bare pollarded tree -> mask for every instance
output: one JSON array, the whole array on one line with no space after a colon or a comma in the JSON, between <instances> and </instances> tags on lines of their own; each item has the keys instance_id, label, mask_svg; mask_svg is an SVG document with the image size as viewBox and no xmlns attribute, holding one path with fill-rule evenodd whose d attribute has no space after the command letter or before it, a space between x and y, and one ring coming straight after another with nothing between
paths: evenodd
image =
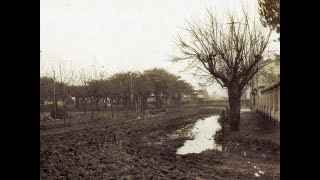
<instances>
[{"instance_id":1,"label":"bare pollarded tree","mask_svg":"<svg viewBox=\"0 0 320 180\"><path fill-rule=\"evenodd\" d=\"M271 32L263 27L260 22L250 19L248 14L244 9L241 17L235 15L229 12L226 17L220 19L209 10L207 9L207 17L206 21L195 20L187 21L184 29L186 33L183 37L179 34L176 40L176 44L180 52L172 58L173 62L184 61L188 62L188 68L209 75L208 78L213 79L228 91L230 111L230 126L233 131L239 130L240 112L240 102L242 91L248 83L259 70L273 61L267 58L272 54L267 48Z\"/></svg>"}]
</instances>

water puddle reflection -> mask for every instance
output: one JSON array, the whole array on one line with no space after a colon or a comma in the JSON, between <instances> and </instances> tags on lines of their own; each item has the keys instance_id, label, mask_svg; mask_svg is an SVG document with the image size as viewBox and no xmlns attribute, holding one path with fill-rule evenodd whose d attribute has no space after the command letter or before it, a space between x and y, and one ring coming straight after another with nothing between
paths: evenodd
<instances>
[{"instance_id":1,"label":"water puddle reflection","mask_svg":"<svg viewBox=\"0 0 320 180\"><path fill-rule=\"evenodd\" d=\"M203 119L199 119L194 125L192 129L190 127L188 130L187 137L193 140L187 140L182 147L177 150L177 154L181 154L181 155L185 154L194 153L199 153L206 150L211 150L215 149L221 151L221 146L216 144L213 137L214 137L215 132L221 128L220 124L218 122L219 115L214 115ZM181 133L181 130L176 131ZM172 136L177 136L177 133L174 135Z\"/></svg>"}]
</instances>

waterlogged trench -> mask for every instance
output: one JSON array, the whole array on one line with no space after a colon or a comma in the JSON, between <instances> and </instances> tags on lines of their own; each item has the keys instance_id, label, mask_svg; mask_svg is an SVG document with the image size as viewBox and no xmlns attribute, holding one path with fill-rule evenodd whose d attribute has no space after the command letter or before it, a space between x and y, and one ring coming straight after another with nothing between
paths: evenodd
<instances>
[{"instance_id":1,"label":"waterlogged trench","mask_svg":"<svg viewBox=\"0 0 320 180\"><path fill-rule=\"evenodd\" d=\"M177 154L182 154L197 153L201 153L202 151L215 149L217 150L221 150L221 146L215 143L214 138L213 138L215 133L221 128L220 124L218 122L219 115L214 115L203 119L199 119L194 125L195 126L189 126L185 127L188 132L186 136L192 140L186 140L186 141L183 146L178 149L177 150ZM184 130L177 130L179 131L175 132L173 136L178 134L182 132Z\"/></svg>"}]
</instances>

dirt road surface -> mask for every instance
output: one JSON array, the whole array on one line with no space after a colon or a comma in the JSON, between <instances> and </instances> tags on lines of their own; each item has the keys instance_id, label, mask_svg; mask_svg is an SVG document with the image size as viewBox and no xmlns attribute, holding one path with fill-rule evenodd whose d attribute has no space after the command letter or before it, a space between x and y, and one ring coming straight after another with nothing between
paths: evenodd
<instances>
[{"instance_id":1,"label":"dirt road surface","mask_svg":"<svg viewBox=\"0 0 320 180\"><path fill-rule=\"evenodd\" d=\"M177 149L182 146L187 138L183 136L172 139L168 135L189 124L194 124L198 119L220 113L209 109L201 111L184 109L175 113L165 114L144 119L114 123L104 123L94 126L86 126L61 130L50 129L40 135L40 171L41 179L163 179L280 179L279 151L280 147L277 134L279 128L272 125L268 125L253 112L242 112L241 117L240 130L238 134L227 132L227 137L222 141L223 151L208 150L198 154L192 154L180 155L176 154Z\"/></svg>"}]
</instances>

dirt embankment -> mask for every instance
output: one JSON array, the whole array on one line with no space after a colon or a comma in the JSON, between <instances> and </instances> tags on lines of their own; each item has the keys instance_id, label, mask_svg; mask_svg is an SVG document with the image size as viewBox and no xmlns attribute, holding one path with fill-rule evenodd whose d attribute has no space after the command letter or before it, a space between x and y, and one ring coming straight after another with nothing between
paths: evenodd
<instances>
[{"instance_id":1,"label":"dirt embankment","mask_svg":"<svg viewBox=\"0 0 320 180\"><path fill-rule=\"evenodd\" d=\"M214 113L210 110L200 112L184 109L183 111L153 118L134 121L125 122L112 125L105 125L88 129L82 129L61 133L42 135L40 139L40 169L41 179L255 179L255 174L259 167L265 173L260 175L260 179L271 179L277 176L279 165L279 161L276 154L272 154L272 152L264 151L263 146L260 147L268 158L261 158L256 151L252 151L253 157L249 152L247 156L241 155L240 151L235 151L236 146L243 147L239 140L227 139L222 143L226 144L227 150L222 152L214 151L207 151L197 154L177 155L176 150L181 147L186 139L184 137L172 139L169 138L169 134L189 124L195 123L199 118ZM229 144L235 144L234 148Z\"/></svg>"}]
</instances>

